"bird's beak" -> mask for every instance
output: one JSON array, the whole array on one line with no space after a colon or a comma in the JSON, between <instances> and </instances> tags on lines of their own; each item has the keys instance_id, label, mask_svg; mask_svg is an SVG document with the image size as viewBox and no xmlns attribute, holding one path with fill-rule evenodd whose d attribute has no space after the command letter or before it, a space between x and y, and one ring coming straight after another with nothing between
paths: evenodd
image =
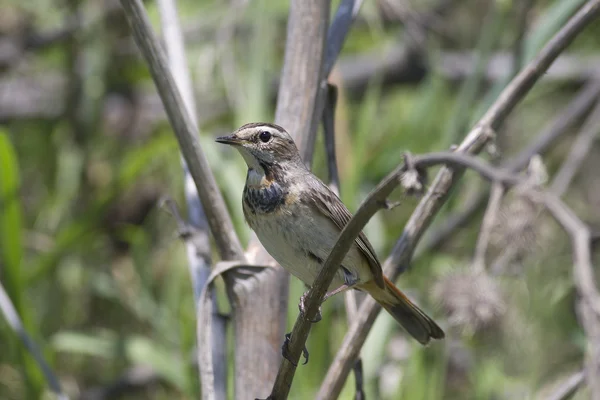
<instances>
[{"instance_id":1,"label":"bird's beak","mask_svg":"<svg viewBox=\"0 0 600 400\"><path fill-rule=\"evenodd\" d=\"M236 136L237 135L231 134L233 135L217 137L215 142L231 145L241 145L243 141L243 140Z\"/></svg>"}]
</instances>

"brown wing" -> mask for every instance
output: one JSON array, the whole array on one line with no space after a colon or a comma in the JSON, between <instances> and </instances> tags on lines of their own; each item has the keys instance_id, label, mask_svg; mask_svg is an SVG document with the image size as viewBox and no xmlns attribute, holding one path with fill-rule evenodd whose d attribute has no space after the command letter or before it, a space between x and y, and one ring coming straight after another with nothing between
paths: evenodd
<instances>
[{"instance_id":1,"label":"brown wing","mask_svg":"<svg viewBox=\"0 0 600 400\"><path fill-rule=\"evenodd\" d=\"M326 185L313 175L311 173L306 181L308 182L313 190L308 191L309 201L312 201L316 207L322 214L327 216L341 231L351 219L352 215L336 194L329 189ZM376 284L382 288L385 286L381 265L372 246L362 231L361 231L355 242L360 250L363 254L368 262Z\"/></svg>"}]
</instances>

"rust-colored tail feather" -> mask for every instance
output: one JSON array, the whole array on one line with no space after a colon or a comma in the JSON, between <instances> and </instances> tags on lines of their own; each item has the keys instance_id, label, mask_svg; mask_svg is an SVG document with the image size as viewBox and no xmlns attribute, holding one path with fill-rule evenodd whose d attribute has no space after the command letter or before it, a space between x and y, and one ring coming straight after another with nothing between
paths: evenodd
<instances>
[{"instance_id":1,"label":"rust-colored tail feather","mask_svg":"<svg viewBox=\"0 0 600 400\"><path fill-rule=\"evenodd\" d=\"M366 291L397 321L413 337L422 344L427 344L431 338L436 339L442 339L445 335L442 329L428 316L413 303L386 277L384 277L385 287L383 288L378 287L374 282L369 282L360 286Z\"/></svg>"}]
</instances>

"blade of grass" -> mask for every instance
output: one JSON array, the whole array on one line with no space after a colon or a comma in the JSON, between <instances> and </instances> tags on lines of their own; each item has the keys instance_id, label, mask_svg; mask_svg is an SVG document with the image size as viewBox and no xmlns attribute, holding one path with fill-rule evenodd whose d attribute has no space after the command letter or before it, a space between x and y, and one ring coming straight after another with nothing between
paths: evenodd
<instances>
[{"instance_id":1,"label":"blade of grass","mask_svg":"<svg viewBox=\"0 0 600 400\"><path fill-rule=\"evenodd\" d=\"M21 205L19 199L19 169L16 153L5 131L0 130L0 257L2 278L6 286L6 297L2 303L15 307L11 310L3 307L7 320L17 336L21 338L26 348L31 349L35 347L25 332L25 328L31 332L31 319L29 311L24 304L23 295L25 288L21 271L22 249L22 224ZM43 385L42 378L35 361L24 347L19 347L20 357L27 386L28 394L31 398L38 398L41 394ZM41 364L44 370L45 365Z\"/></svg>"}]
</instances>

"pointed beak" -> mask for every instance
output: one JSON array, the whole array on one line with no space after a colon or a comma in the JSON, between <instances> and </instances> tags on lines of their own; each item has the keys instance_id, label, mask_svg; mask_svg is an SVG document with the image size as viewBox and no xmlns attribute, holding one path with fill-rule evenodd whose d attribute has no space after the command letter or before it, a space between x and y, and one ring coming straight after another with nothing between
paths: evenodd
<instances>
[{"instance_id":1,"label":"pointed beak","mask_svg":"<svg viewBox=\"0 0 600 400\"><path fill-rule=\"evenodd\" d=\"M225 136L217 137L215 140L216 142L231 145L241 145L243 141L243 140L238 137L235 135L228 135L230 136Z\"/></svg>"}]
</instances>

